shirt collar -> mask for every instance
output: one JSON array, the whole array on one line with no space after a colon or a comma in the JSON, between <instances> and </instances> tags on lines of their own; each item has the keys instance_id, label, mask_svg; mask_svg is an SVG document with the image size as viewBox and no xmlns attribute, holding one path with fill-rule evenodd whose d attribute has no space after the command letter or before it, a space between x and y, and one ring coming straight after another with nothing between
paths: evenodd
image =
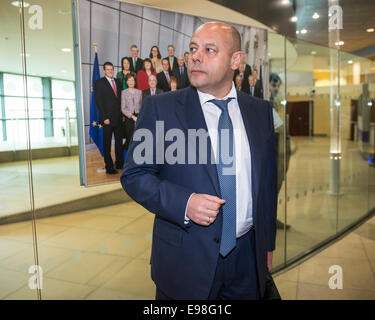
<instances>
[{"instance_id":1,"label":"shirt collar","mask_svg":"<svg viewBox=\"0 0 375 320\"><path fill-rule=\"evenodd\" d=\"M218 99L216 97L208 93L206 93L202 92L197 89L197 91L201 105L202 106L207 102L210 100L214 99ZM237 94L235 86L233 80L232 82L232 86L230 92L223 98L218 100L224 100L228 98L233 98L237 100Z\"/></svg>"},{"instance_id":2,"label":"shirt collar","mask_svg":"<svg viewBox=\"0 0 375 320\"><path fill-rule=\"evenodd\" d=\"M111 81L115 79L113 77L112 79L106 76L105 76L109 82L113 82Z\"/></svg>"}]
</instances>

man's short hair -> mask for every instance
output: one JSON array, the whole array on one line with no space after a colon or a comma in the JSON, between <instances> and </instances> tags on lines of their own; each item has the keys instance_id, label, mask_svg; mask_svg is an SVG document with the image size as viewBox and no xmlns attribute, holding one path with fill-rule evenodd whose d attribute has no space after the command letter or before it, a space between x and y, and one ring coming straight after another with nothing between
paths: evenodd
<instances>
[{"instance_id":1,"label":"man's short hair","mask_svg":"<svg viewBox=\"0 0 375 320\"><path fill-rule=\"evenodd\" d=\"M269 82L272 84L276 84L274 83L280 82L281 85L281 81L282 82L280 77L276 74L275 73L271 73L269 76Z\"/></svg>"},{"instance_id":2,"label":"man's short hair","mask_svg":"<svg viewBox=\"0 0 375 320\"><path fill-rule=\"evenodd\" d=\"M148 78L148 80L151 80L153 77L157 82L157 77L155 75L151 74Z\"/></svg>"},{"instance_id":3,"label":"man's short hair","mask_svg":"<svg viewBox=\"0 0 375 320\"><path fill-rule=\"evenodd\" d=\"M166 48L168 48L172 47L174 50L174 46L171 44L167 46L169 47Z\"/></svg>"},{"instance_id":4,"label":"man's short hair","mask_svg":"<svg viewBox=\"0 0 375 320\"><path fill-rule=\"evenodd\" d=\"M133 44L132 46L131 44L130 50L134 48L138 49L137 45Z\"/></svg>"},{"instance_id":5,"label":"man's short hair","mask_svg":"<svg viewBox=\"0 0 375 320\"><path fill-rule=\"evenodd\" d=\"M164 58L160 61L163 63L163 61L167 61L169 65L169 59L168 58Z\"/></svg>"},{"instance_id":6,"label":"man's short hair","mask_svg":"<svg viewBox=\"0 0 375 320\"><path fill-rule=\"evenodd\" d=\"M112 63L107 61L107 63L106 61L103 65L103 70L105 70L105 67L108 66L112 66L114 68L113 64Z\"/></svg>"}]
</instances>

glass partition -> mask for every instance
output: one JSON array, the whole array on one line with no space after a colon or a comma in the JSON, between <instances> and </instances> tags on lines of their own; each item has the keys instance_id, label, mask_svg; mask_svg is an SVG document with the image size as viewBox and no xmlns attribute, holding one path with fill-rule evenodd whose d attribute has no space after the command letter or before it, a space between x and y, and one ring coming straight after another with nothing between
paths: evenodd
<instances>
[{"instance_id":1,"label":"glass partition","mask_svg":"<svg viewBox=\"0 0 375 320\"><path fill-rule=\"evenodd\" d=\"M40 299L40 292L36 278L36 273L38 261L34 212L33 185L30 146L30 132L35 130L37 135L39 124L30 120L29 115L35 110L39 109L42 104L40 82L34 78L27 79L25 71L30 58L24 46L24 8L21 1L19 4L1 1L0 6L0 23L2 50L0 50L0 106L1 110L0 145L0 187L1 191L0 200L0 299L22 299L24 289L29 292L29 299ZM23 149L22 161L14 162L19 155L14 150ZM14 219L10 211L17 213L20 219Z\"/></svg>"},{"instance_id":2,"label":"glass partition","mask_svg":"<svg viewBox=\"0 0 375 320\"><path fill-rule=\"evenodd\" d=\"M374 208L374 205L369 206L372 201L369 188L372 183L369 177L373 176L374 167L371 167L374 147L374 136L373 127L375 123L375 118L371 119L372 104L371 93L371 88L374 88L369 81L371 72L371 62L367 59L361 58L348 53L342 52L339 59L340 77L341 109L340 125L341 129L342 153L342 173L340 179L340 195L338 213L338 225L337 229L341 230L353 224L365 215L370 210Z\"/></svg>"},{"instance_id":3,"label":"glass partition","mask_svg":"<svg viewBox=\"0 0 375 320\"><path fill-rule=\"evenodd\" d=\"M331 130L330 111L331 104L330 91L335 89L331 81L324 82L324 79L334 78L336 69L329 65L330 56L336 54L335 49L330 49L293 39L288 39L291 45L286 50L287 103L286 110L288 121L288 135L290 139L290 148L291 152L287 174L287 214L289 227L287 231L287 260L292 259L312 248L324 240L335 234L336 230L337 194L329 194Z\"/></svg>"},{"instance_id":4,"label":"glass partition","mask_svg":"<svg viewBox=\"0 0 375 320\"><path fill-rule=\"evenodd\" d=\"M285 173L287 169L286 166L286 154L290 154L287 149L288 141L286 134L287 132L287 120L285 117L285 104L282 102L285 101L285 49L289 44L283 36L273 33L269 33L268 38L268 54L269 68L268 91L265 96L271 102L273 110L275 127L275 140L277 159L278 187L277 227L276 249L273 258L273 268L278 268L284 264L286 251L286 222L288 225L286 214L286 191L287 185Z\"/></svg>"},{"instance_id":5,"label":"glass partition","mask_svg":"<svg viewBox=\"0 0 375 320\"><path fill-rule=\"evenodd\" d=\"M277 159L284 158L284 168L278 161L279 187L278 224L286 222L284 228L277 229L277 248L275 252L274 270L297 260L361 219L374 209L374 131L375 119L373 103L374 89L370 60L362 58L334 49L270 33L269 38L270 100L285 127L283 138L278 140ZM285 207L281 205L285 199ZM285 146L280 148L284 141Z\"/></svg>"}]
</instances>

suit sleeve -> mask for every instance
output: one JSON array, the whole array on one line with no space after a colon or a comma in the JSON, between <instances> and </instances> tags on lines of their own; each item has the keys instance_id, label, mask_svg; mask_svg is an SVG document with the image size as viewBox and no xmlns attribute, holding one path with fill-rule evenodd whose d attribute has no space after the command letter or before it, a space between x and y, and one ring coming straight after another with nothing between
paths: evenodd
<instances>
[{"instance_id":1,"label":"suit sleeve","mask_svg":"<svg viewBox=\"0 0 375 320\"><path fill-rule=\"evenodd\" d=\"M193 191L187 189L177 184L171 182L165 179L160 178L160 173L163 168L161 164L156 164L156 122L158 118L153 97L148 97L144 102L137 120L134 133L129 148L127 155L123 173L120 179L122 185L124 189L131 198L151 212L164 219L185 228L189 227L185 223L185 213L186 205ZM140 155L151 150L152 152L151 161L147 161L143 163L139 162ZM138 138L138 134L142 136L141 131L149 133L151 137L150 143L145 144L146 137Z\"/></svg>"},{"instance_id":2,"label":"suit sleeve","mask_svg":"<svg viewBox=\"0 0 375 320\"><path fill-rule=\"evenodd\" d=\"M267 103L269 107L268 110L269 136L267 140L267 156L268 162L266 172L263 196L263 203L265 219L266 240L267 244L267 251L271 251L275 250L276 229L277 207L277 170L276 153L275 140L272 107L269 103Z\"/></svg>"},{"instance_id":3,"label":"suit sleeve","mask_svg":"<svg viewBox=\"0 0 375 320\"><path fill-rule=\"evenodd\" d=\"M109 118L109 117L106 112L106 110L104 106L103 92L100 81L98 79L94 84L94 96L95 102L98 108L99 112L100 122L102 122L107 119Z\"/></svg>"}]
</instances>

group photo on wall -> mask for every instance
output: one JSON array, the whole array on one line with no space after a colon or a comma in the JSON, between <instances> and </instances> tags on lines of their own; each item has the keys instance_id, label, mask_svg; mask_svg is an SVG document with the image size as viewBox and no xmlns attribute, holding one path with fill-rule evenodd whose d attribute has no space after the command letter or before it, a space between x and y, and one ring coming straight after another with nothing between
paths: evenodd
<instances>
[{"instance_id":1,"label":"group photo on wall","mask_svg":"<svg viewBox=\"0 0 375 320\"><path fill-rule=\"evenodd\" d=\"M187 68L189 55L189 42L194 30L204 23L211 21L210 19L134 5L126 5L120 10L102 6L98 4L92 4L89 23L80 21L80 33L83 103L85 148L84 146L86 175L84 179L86 186L118 182L123 169L125 159L143 101L149 96L163 94L170 91L180 90L190 86ZM232 24L241 34L241 48L244 54L240 66L234 73L233 81L235 88L257 98L268 99L268 76L267 31L259 28ZM100 17L101 25L94 24Z\"/></svg>"}]
</instances>

